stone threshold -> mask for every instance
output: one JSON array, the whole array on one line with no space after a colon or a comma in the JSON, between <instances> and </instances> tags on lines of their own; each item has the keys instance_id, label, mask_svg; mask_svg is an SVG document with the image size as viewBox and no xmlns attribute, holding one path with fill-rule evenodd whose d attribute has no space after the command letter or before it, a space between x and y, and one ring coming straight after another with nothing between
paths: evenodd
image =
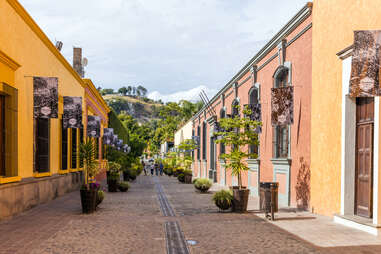
<instances>
[{"instance_id":1,"label":"stone threshold","mask_svg":"<svg viewBox=\"0 0 381 254\"><path fill-rule=\"evenodd\" d=\"M359 216L351 215L345 215L335 214L334 217L334 222L342 225L360 230L368 233L374 235L381 235L381 225L379 224L373 224L372 219L364 218Z\"/></svg>"}]
</instances>

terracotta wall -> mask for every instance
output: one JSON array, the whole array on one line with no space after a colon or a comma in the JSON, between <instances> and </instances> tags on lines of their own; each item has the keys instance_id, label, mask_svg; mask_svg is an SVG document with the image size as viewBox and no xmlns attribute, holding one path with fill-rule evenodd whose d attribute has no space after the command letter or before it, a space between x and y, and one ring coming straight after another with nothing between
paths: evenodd
<instances>
[{"instance_id":1,"label":"terracotta wall","mask_svg":"<svg viewBox=\"0 0 381 254\"><path fill-rule=\"evenodd\" d=\"M312 29L308 29L312 21L312 17L310 16L284 38L288 41L294 38L304 29L308 30L286 48L286 60L292 63L292 84L294 87L294 123L291 127L291 160L292 160L290 177L291 185L290 189L291 195L291 206L296 206L296 201L295 186L297 182L297 176L300 166L299 160L302 156L309 168L310 164L310 118L311 102L310 104L311 92L312 48ZM271 113L271 89L273 86L273 75L279 65L279 59L276 57L265 65L257 74L257 80L261 85L260 89L262 108L262 121L263 125L260 137L260 181L273 181L274 177L273 173L272 154L272 138ZM248 93L254 82L251 74L249 70L239 74L241 75L237 82L239 84L238 93L241 109L244 105L249 103ZM231 114L231 105L236 96L232 86L224 92L226 113ZM259 67L269 60L278 51L276 47L269 52L259 61L254 63ZM212 103L219 119L220 114L220 110L223 106L221 99L218 98ZM202 131L202 122L205 118L203 112L193 120L196 136L197 134L197 127L200 121ZM231 186L233 181L230 170L226 172L226 185ZM219 183L221 183L221 165L217 159L217 178ZM248 185L248 172L243 173L243 185ZM195 157L194 170L199 171L198 166L197 157ZM251 174L253 185L257 185L254 180L256 175ZM220 155L220 146L217 144L217 155ZM208 138L208 155L207 159L209 160L209 135ZM285 190L284 182L279 190ZM202 143L202 134L200 140L200 146ZM241 83L248 78L249 78L245 83ZM207 113L206 118L211 117ZM207 165L209 170L209 161ZM229 150L228 146L225 150ZM200 151L202 155L202 147Z\"/></svg>"}]
</instances>

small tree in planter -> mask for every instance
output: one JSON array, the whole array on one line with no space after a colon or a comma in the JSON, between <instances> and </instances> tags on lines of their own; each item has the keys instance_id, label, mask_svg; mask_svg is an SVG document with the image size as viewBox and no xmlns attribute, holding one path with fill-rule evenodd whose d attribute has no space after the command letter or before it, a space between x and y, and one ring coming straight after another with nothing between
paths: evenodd
<instances>
[{"instance_id":1,"label":"small tree in planter","mask_svg":"<svg viewBox=\"0 0 381 254\"><path fill-rule=\"evenodd\" d=\"M87 140L79 146L79 152L80 158L84 164L84 182L82 186L80 191L82 208L83 213L91 213L95 211L97 203L97 198L99 187L99 185L95 184L89 184L89 178L95 177L99 170L99 166L95 159L95 155L97 150L95 146L91 140Z\"/></svg>"},{"instance_id":2,"label":"small tree in planter","mask_svg":"<svg viewBox=\"0 0 381 254\"><path fill-rule=\"evenodd\" d=\"M225 159L225 168L231 170L232 176L237 176L238 180L238 186L233 186L233 211L241 212L245 212L247 209L248 198L250 190L242 186L242 172L249 170L245 161L249 158L257 158L258 154L249 153L249 150L244 150L249 145L259 145L258 134L256 130L261 126L261 122L255 121L247 117L242 118L238 115L233 118L221 118L219 125L221 129L214 135L218 136L216 143L223 143L226 145L230 146L230 150L226 151L225 154L221 155L221 159ZM248 116L252 113L249 108L245 107L243 111L244 115ZM239 113L240 107L237 106Z\"/></svg>"},{"instance_id":3,"label":"small tree in planter","mask_svg":"<svg viewBox=\"0 0 381 254\"><path fill-rule=\"evenodd\" d=\"M120 180L120 173L121 165L115 162L110 162L109 161L108 166L110 172L109 174L108 187L108 191L111 192L117 192L119 180Z\"/></svg>"},{"instance_id":4,"label":"small tree in planter","mask_svg":"<svg viewBox=\"0 0 381 254\"><path fill-rule=\"evenodd\" d=\"M185 178L184 177L184 182L190 184L192 181L192 172L191 168L192 162L192 158L190 154L195 148L196 150L196 146L195 142L191 139L187 139L182 142L178 145L180 155L178 159L181 165L184 169L183 173Z\"/></svg>"}]
</instances>

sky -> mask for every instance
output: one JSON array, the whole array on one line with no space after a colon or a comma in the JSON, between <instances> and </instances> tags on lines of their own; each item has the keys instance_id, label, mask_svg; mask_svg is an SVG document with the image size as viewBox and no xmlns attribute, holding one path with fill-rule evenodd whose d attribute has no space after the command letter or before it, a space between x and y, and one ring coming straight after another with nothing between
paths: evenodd
<instances>
[{"instance_id":1,"label":"sky","mask_svg":"<svg viewBox=\"0 0 381 254\"><path fill-rule=\"evenodd\" d=\"M199 91L203 89L211 97L227 83L306 3L306 0L156 0L70 0L61 1L40 0L19 0L20 2L39 25L53 43L58 40L63 42L62 54L72 64L72 47L83 47L83 57L88 58L88 65L85 69L85 77L93 80L97 87L118 89L123 86L135 86L142 85L148 89L148 97L165 101L197 100Z\"/></svg>"}]
</instances>

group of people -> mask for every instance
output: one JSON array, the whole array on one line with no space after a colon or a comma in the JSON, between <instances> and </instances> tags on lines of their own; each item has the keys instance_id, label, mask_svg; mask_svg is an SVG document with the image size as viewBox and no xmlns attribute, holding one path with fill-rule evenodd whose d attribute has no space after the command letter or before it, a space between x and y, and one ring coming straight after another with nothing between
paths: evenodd
<instances>
[{"instance_id":1,"label":"group of people","mask_svg":"<svg viewBox=\"0 0 381 254\"><path fill-rule=\"evenodd\" d=\"M145 176L146 175L148 174L148 170L150 170L152 176L153 176L155 171L157 177L159 175L163 175L163 169L164 167L161 161L160 163L157 162L153 163L145 163L143 160L142 163Z\"/></svg>"}]
</instances>

